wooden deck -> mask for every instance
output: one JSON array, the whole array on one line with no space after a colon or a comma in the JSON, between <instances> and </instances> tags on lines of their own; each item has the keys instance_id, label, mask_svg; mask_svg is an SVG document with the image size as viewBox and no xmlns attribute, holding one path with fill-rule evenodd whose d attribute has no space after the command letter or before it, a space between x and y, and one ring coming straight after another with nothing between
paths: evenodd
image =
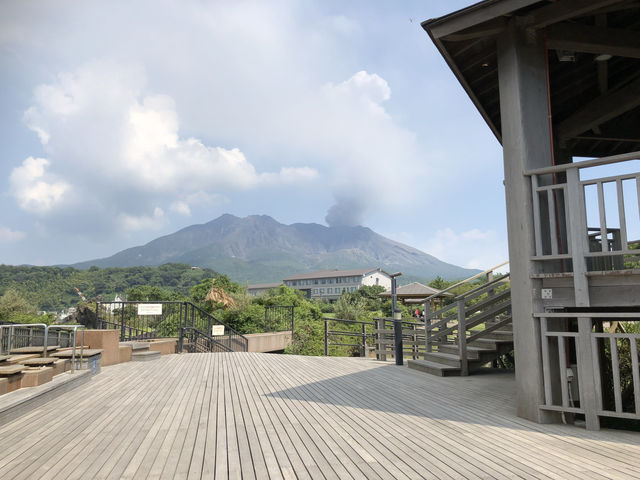
<instances>
[{"instance_id":1,"label":"wooden deck","mask_svg":"<svg viewBox=\"0 0 640 480\"><path fill-rule=\"evenodd\" d=\"M513 406L515 383L511 374L494 374L460 378L438 378L386 363L359 359L304 357L250 353L167 355L154 362L122 364L106 368L87 383L8 424L0 426L0 479L70 478L287 478L380 479L403 478L476 478L640 479L640 434L608 431L590 432L573 426L532 424L515 416Z\"/></svg>"}]
</instances>

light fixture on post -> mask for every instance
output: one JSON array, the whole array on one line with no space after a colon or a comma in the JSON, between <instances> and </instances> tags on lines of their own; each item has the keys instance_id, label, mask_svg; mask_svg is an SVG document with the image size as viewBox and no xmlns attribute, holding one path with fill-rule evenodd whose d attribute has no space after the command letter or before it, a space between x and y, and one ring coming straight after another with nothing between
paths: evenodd
<instances>
[{"instance_id":1,"label":"light fixture on post","mask_svg":"<svg viewBox=\"0 0 640 480\"><path fill-rule=\"evenodd\" d=\"M604 54L597 55L594 59L595 61L600 62L604 62L609 60L613 57L611 56L613 55L604 53Z\"/></svg>"}]
</instances>

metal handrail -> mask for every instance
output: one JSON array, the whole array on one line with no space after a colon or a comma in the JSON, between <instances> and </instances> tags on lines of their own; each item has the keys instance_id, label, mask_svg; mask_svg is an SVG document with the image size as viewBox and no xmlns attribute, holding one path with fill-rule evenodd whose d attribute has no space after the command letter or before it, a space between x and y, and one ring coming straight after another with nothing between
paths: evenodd
<instances>
[{"instance_id":1,"label":"metal handrail","mask_svg":"<svg viewBox=\"0 0 640 480\"><path fill-rule=\"evenodd\" d=\"M3 329L9 329L9 335L7 349L9 353L11 350L11 340L13 333L13 328L19 327L32 328L36 327L43 328L43 358L46 358L48 354L48 336L49 330L61 329L62 330L68 330L73 329L72 362L72 368L71 373L75 373L75 362L76 348L77 330L80 329L82 333L81 338L81 346L80 361L82 363L84 347L84 333L85 329L84 325L49 325L42 323L32 323L28 324L12 324L0 325L0 337L1 339ZM2 346L0 341L0 350Z\"/></svg>"},{"instance_id":2,"label":"metal handrail","mask_svg":"<svg viewBox=\"0 0 640 480\"><path fill-rule=\"evenodd\" d=\"M13 328L20 327L41 327L44 329L43 346L43 356L46 357L47 355L48 339L48 325L43 323L34 323L30 324L18 324L0 325L0 338L2 335L2 330L6 328L9 329L9 337L7 347L7 352L10 352L11 348L11 338L13 334ZM1 349L1 342L0 347Z\"/></svg>"},{"instance_id":3,"label":"metal handrail","mask_svg":"<svg viewBox=\"0 0 640 480\"><path fill-rule=\"evenodd\" d=\"M232 332L233 335L236 335L241 338L244 342L248 343L247 338L225 323L221 321L211 314L194 304L190 302L183 302L186 304L190 304L197 311L202 314L206 315L209 319L213 319L218 325L223 325L227 329Z\"/></svg>"},{"instance_id":4,"label":"metal handrail","mask_svg":"<svg viewBox=\"0 0 640 480\"><path fill-rule=\"evenodd\" d=\"M75 373L75 358L76 352L77 334L77 330L81 328L81 339L80 360L80 364L82 364L84 349L84 337L85 327L82 325L52 325L48 327L51 329L61 329L66 330L73 329L73 334L72 357L72 366L71 373Z\"/></svg>"},{"instance_id":5,"label":"metal handrail","mask_svg":"<svg viewBox=\"0 0 640 480\"><path fill-rule=\"evenodd\" d=\"M470 277L446 288L437 293L430 295L432 296L427 297L420 301L421 303L425 303L434 298L439 296L443 293L448 292L453 289L469 282L494 271L503 266L509 264L509 260L502 263L484 271Z\"/></svg>"}]
</instances>

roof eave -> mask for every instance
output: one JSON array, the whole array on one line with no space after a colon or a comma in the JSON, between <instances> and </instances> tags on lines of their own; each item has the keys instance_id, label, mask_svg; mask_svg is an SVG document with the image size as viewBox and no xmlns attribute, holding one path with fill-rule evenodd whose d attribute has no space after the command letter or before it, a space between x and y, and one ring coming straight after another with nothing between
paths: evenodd
<instances>
[{"instance_id":1,"label":"roof eave","mask_svg":"<svg viewBox=\"0 0 640 480\"><path fill-rule=\"evenodd\" d=\"M492 121L454 61L449 54L441 39L453 33L481 24L494 18L509 14L521 8L540 2L540 0L486 0L441 17L425 21L420 24L427 33L475 106L495 136L499 143L502 143L501 132Z\"/></svg>"}]
</instances>

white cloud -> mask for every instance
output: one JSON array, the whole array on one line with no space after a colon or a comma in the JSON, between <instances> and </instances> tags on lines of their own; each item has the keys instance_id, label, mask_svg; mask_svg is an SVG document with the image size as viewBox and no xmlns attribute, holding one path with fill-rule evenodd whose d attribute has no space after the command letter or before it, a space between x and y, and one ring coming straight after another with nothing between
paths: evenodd
<instances>
[{"instance_id":1,"label":"white cloud","mask_svg":"<svg viewBox=\"0 0 640 480\"><path fill-rule=\"evenodd\" d=\"M23 161L21 166L14 168L10 176L11 191L21 209L31 213L40 214L47 213L63 200L65 192L70 188L67 183L61 180L57 180L55 176L48 173L47 170L50 165L49 159L29 157Z\"/></svg>"},{"instance_id":2,"label":"white cloud","mask_svg":"<svg viewBox=\"0 0 640 480\"><path fill-rule=\"evenodd\" d=\"M118 223L125 231L130 232L145 230L158 230L163 227L167 220L162 209L159 207L155 207L153 211L152 215L144 215L136 216L124 213L118 217Z\"/></svg>"},{"instance_id":3,"label":"white cloud","mask_svg":"<svg viewBox=\"0 0 640 480\"><path fill-rule=\"evenodd\" d=\"M352 97L366 103L367 107L370 108L372 113L379 114L384 114L384 110L379 105L383 102L389 100L391 93L388 83L381 77L375 73L371 74L365 71L359 71L347 80L337 85L329 84L325 87L328 95L331 96Z\"/></svg>"},{"instance_id":4,"label":"white cloud","mask_svg":"<svg viewBox=\"0 0 640 480\"><path fill-rule=\"evenodd\" d=\"M103 210L94 213L116 218L130 230L161 226L168 220L158 202L171 211L183 215L190 215L193 204L202 204L230 193L263 187L315 181L318 172L312 167L283 167L277 172L259 172L240 149L211 146L194 137L181 138L175 101L169 95L143 94L145 79L139 68L125 66L109 61L94 61L72 72L59 74L57 82L36 87L35 104L24 113L27 125L37 133L50 158L55 159L55 174L50 172L54 165L46 159L27 159L21 167L16 167L12 175L12 191L22 209L33 213L50 211L61 202L69 188L79 191L76 206L71 203L65 208L82 207L89 195L94 201L94 207ZM151 216L140 213L155 203L160 208ZM125 202L124 197L137 197L138 202Z\"/></svg>"},{"instance_id":5,"label":"white cloud","mask_svg":"<svg viewBox=\"0 0 640 480\"><path fill-rule=\"evenodd\" d=\"M172 202L170 206L170 210L179 214L186 216L191 216L191 209L188 203L184 201L174 201L176 202Z\"/></svg>"},{"instance_id":6,"label":"white cloud","mask_svg":"<svg viewBox=\"0 0 640 480\"><path fill-rule=\"evenodd\" d=\"M490 268L508 260L508 249L505 238L500 237L495 230L481 230L477 228L458 233L450 228L437 230L434 236L425 243L422 250L444 261L469 268L474 268L483 270Z\"/></svg>"},{"instance_id":7,"label":"white cloud","mask_svg":"<svg viewBox=\"0 0 640 480\"><path fill-rule=\"evenodd\" d=\"M13 230L7 227L0 227L0 243L5 243L16 242L23 239L26 235L25 232Z\"/></svg>"}]
</instances>

